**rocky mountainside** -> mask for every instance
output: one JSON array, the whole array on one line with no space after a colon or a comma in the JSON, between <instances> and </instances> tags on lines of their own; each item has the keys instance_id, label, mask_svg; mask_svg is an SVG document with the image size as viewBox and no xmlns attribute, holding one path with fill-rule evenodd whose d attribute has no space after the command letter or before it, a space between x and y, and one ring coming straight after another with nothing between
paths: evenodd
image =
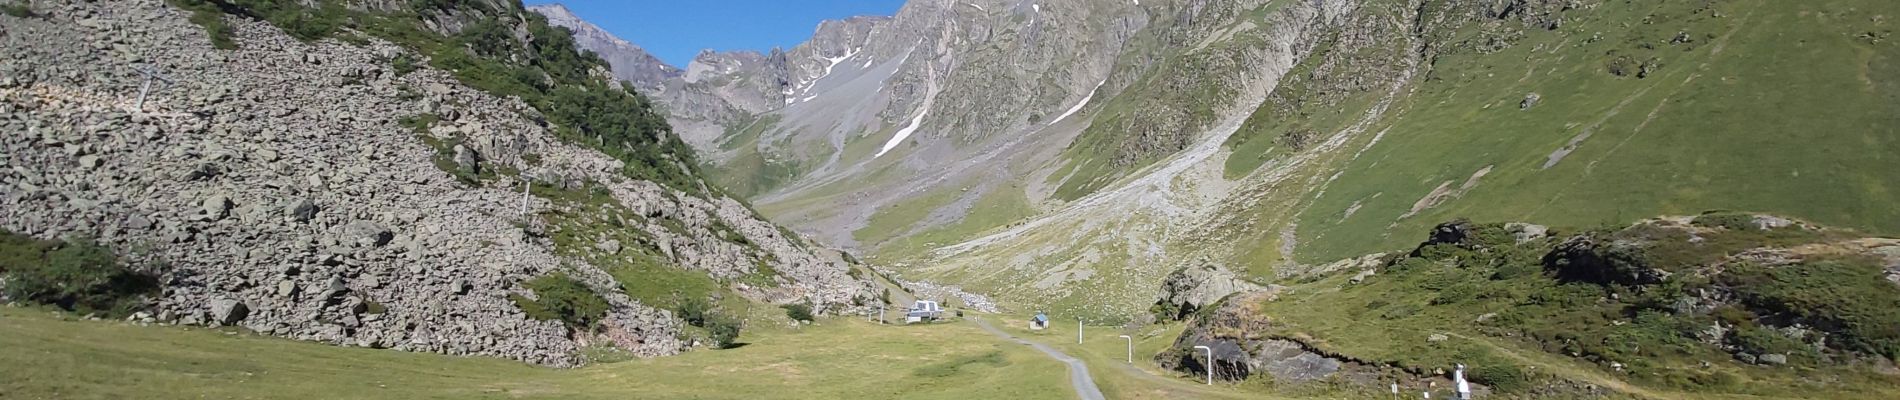
<instances>
[{"instance_id":1,"label":"rocky mountainside","mask_svg":"<svg viewBox=\"0 0 1900 400\"><path fill-rule=\"evenodd\" d=\"M492 63L466 49L503 49L390 42L378 34L421 26L446 30L453 15L489 13L482 21L464 23L463 40L482 40L483 23L515 20L520 26L495 31L529 32L544 28L515 4L417 13L358 2L355 9L301 9L315 21L342 21L327 36L310 38L310 27L147 1L35 1L30 17L0 16L0 106L0 229L40 238L94 238L134 268L156 276L163 289L135 319L169 323L235 326L278 336L356 346L503 357L551 365L575 365L580 346L606 344L640 355L669 355L693 346L694 337L668 308L682 296L782 304L803 302L833 313L878 301L871 284L841 257L761 219L739 201L707 191L662 165L691 157L630 150L633 133L664 144L668 133L661 129L611 131L598 124L579 142L575 117L536 107L585 100L596 107L639 96L615 91L575 98L575 87L500 95L494 81L479 81L481 68L522 68L558 78L579 53L545 36L512 45L536 60L524 68ZM579 327L523 310L549 294L533 284L551 276L577 281L606 304L603 314ZM143 71L164 75L142 97ZM447 72L434 66L446 62L480 66ZM651 112L637 107L603 111L635 116ZM696 290L676 282L707 282Z\"/></svg>"},{"instance_id":2,"label":"rocky mountainside","mask_svg":"<svg viewBox=\"0 0 1900 400\"><path fill-rule=\"evenodd\" d=\"M636 45L611 34L590 23L586 22L562 5L558 4L529 6L528 10L546 17L549 24L570 29L577 44L583 48L594 52L610 65L614 78L632 83L636 89L650 96L663 92L669 80L681 77L685 72L665 63Z\"/></svg>"},{"instance_id":3,"label":"rocky mountainside","mask_svg":"<svg viewBox=\"0 0 1900 400\"><path fill-rule=\"evenodd\" d=\"M1406 246L1408 234L1457 217L1539 221L1560 227L1617 224L1645 216L1734 209L1768 212L1878 233L1900 229L1886 188L1900 183L1894 147L1900 52L1892 38L1895 4L1862 0L1795 2L1736 0L1659 4L1582 0L1436 1L1377 0L1221 2L1196 0L1121 2L916 0L888 20L872 21L866 42L822 38L750 63L708 62L733 75L713 82L747 82L746 104L770 104L771 92L756 84L783 81L784 106L715 123L721 138L695 140L716 179L775 220L914 277L957 283L1020 308L1079 312L1117 321L1145 314L1166 274L1204 259L1268 283L1364 261L1364 255ZM1806 62L1773 55L1799 51Z\"/></svg>"}]
</instances>

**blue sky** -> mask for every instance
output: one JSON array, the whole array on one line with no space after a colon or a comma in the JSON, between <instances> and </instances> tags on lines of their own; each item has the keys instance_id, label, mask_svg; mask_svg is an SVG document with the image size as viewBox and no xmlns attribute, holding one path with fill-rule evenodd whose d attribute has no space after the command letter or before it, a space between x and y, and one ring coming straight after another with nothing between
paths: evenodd
<instances>
[{"instance_id":1,"label":"blue sky","mask_svg":"<svg viewBox=\"0 0 1900 400\"><path fill-rule=\"evenodd\" d=\"M563 4L584 19L649 51L669 64L683 68L701 49L766 51L774 47L790 48L809 38L820 21L862 15L894 15L904 0L558 0L526 0L529 5L555 3Z\"/></svg>"}]
</instances>

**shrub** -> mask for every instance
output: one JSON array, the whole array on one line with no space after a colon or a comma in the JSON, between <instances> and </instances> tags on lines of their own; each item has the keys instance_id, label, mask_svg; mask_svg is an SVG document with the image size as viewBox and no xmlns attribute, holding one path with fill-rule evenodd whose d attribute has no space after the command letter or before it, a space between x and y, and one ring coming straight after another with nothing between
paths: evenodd
<instances>
[{"instance_id":1,"label":"shrub","mask_svg":"<svg viewBox=\"0 0 1900 400\"><path fill-rule=\"evenodd\" d=\"M1715 212L1699 215L1691 221L1692 225L1707 227L1718 227L1735 231L1743 231L1758 230L1758 226L1754 224L1754 216L1746 213L1722 212Z\"/></svg>"},{"instance_id":2,"label":"shrub","mask_svg":"<svg viewBox=\"0 0 1900 400\"><path fill-rule=\"evenodd\" d=\"M702 298L696 297L687 297L678 301L675 310L678 317L690 325L702 327L706 324L707 317L711 312L711 304Z\"/></svg>"},{"instance_id":3,"label":"shrub","mask_svg":"<svg viewBox=\"0 0 1900 400\"><path fill-rule=\"evenodd\" d=\"M0 270L7 277L6 294L11 298L35 303L53 305L69 311L104 314L115 317L129 314L142 306L143 297L153 293L159 286L154 278L125 269L110 250L85 238L68 243L40 241L0 230L5 239L0 242Z\"/></svg>"},{"instance_id":4,"label":"shrub","mask_svg":"<svg viewBox=\"0 0 1900 400\"><path fill-rule=\"evenodd\" d=\"M1771 329L1759 326L1750 326L1738 329L1729 337L1729 341L1744 352L1756 354L1779 354L1802 353L1807 349L1801 342L1785 336Z\"/></svg>"},{"instance_id":5,"label":"shrub","mask_svg":"<svg viewBox=\"0 0 1900 400\"><path fill-rule=\"evenodd\" d=\"M711 313L706 319L703 327L707 330L716 346L723 349L733 347L742 329L740 321L734 318L721 313Z\"/></svg>"},{"instance_id":6,"label":"shrub","mask_svg":"<svg viewBox=\"0 0 1900 400\"><path fill-rule=\"evenodd\" d=\"M418 61L415 57L407 53L403 53L394 57L390 60L392 71L398 76L406 75L420 68Z\"/></svg>"},{"instance_id":7,"label":"shrub","mask_svg":"<svg viewBox=\"0 0 1900 400\"><path fill-rule=\"evenodd\" d=\"M556 273L528 281L523 285L535 293L538 299L530 301L518 295L511 297L520 308L532 318L539 320L559 320L573 328L582 329L593 329L605 317L610 306L606 301L586 285L569 277L563 273Z\"/></svg>"},{"instance_id":8,"label":"shrub","mask_svg":"<svg viewBox=\"0 0 1900 400\"><path fill-rule=\"evenodd\" d=\"M1515 392L1529 388L1529 377L1520 369L1514 365L1502 363L1489 363L1475 367L1472 372L1471 381L1489 386L1495 390L1503 392Z\"/></svg>"},{"instance_id":9,"label":"shrub","mask_svg":"<svg viewBox=\"0 0 1900 400\"><path fill-rule=\"evenodd\" d=\"M805 303L782 305L785 310L788 317L795 321L814 321L815 318L812 312L812 306Z\"/></svg>"},{"instance_id":10,"label":"shrub","mask_svg":"<svg viewBox=\"0 0 1900 400\"><path fill-rule=\"evenodd\" d=\"M18 18L29 18L35 16L28 4L23 1L19 3L0 4L0 13Z\"/></svg>"},{"instance_id":11,"label":"shrub","mask_svg":"<svg viewBox=\"0 0 1900 400\"><path fill-rule=\"evenodd\" d=\"M189 20L205 29L214 48L228 50L237 49L231 28L223 20L224 12L216 5L204 0L170 0L172 5L181 9L187 10L193 13Z\"/></svg>"}]
</instances>

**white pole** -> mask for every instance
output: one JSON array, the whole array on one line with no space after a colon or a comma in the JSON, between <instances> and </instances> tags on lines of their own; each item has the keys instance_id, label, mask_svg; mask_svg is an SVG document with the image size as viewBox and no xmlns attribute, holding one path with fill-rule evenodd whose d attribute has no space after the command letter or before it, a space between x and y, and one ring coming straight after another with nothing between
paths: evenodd
<instances>
[{"instance_id":1,"label":"white pole","mask_svg":"<svg viewBox=\"0 0 1900 400\"><path fill-rule=\"evenodd\" d=\"M139 97L135 106L136 110L142 112L142 108L150 86L152 77L148 74L141 86Z\"/></svg>"},{"instance_id":2,"label":"white pole","mask_svg":"<svg viewBox=\"0 0 1900 400\"><path fill-rule=\"evenodd\" d=\"M1083 341L1083 331L1082 318L1078 316L1078 338L1077 343L1082 345Z\"/></svg>"},{"instance_id":3,"label":"white pole","mask_svg":"<svg viewBox=\"0 0 1900 400\"><path fill-rule=\"evenodd\" d=\"M1211 385L1212 381L1213 359L1211 353L1211 348L1208 346L1194 346L1194 348L1206 351L1207 358L1207 362L1205 365L1207 376L1207 385Z\"/></svg>"},{"instance_id":4,"label":"white pole","mask_svg":"<svg viewBox=\"0 0 1900 400\"><path fill-rule=\"evenodd\" d=\"M531 196L530 197L531 180L529 180L524 178L524 192L523 200L521 204L521 213L525 220L527 214L530 202Z\"/></svg>"},{"instance_id":5,"label":"white pole","mask_svg":"<svg viewBox=\"0 0 1900 400\"><path fill-rule=\"evenodd\" d=\"M1128 335L1119 335L1119 337L1127 340L1127 351L1128 363L1132 365L1132 337Z\"/></svg>"}]
</instances>

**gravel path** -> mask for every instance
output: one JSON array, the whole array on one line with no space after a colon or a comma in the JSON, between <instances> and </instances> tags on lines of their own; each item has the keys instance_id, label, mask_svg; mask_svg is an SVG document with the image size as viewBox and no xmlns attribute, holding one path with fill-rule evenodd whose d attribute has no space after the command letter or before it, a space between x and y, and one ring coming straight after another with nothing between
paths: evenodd
<instances>
[{"instance_id":1,"label":"gravel path","mask_svg":"<svg viewBox=\"0 0 1900 400\"><path fill-rule=\"evenodd\" d=\"M970 319L983 329L998 336L1030 346L1056 359L1069 365L1070 380L1079 397L1085 400L1102 400L1106 399L1093 380L1085 363L1078 359L1070 356L1046 345L1025 340L1006 333L994 327L984 320L977 318Z\"/></svg>"}]
</instances>

